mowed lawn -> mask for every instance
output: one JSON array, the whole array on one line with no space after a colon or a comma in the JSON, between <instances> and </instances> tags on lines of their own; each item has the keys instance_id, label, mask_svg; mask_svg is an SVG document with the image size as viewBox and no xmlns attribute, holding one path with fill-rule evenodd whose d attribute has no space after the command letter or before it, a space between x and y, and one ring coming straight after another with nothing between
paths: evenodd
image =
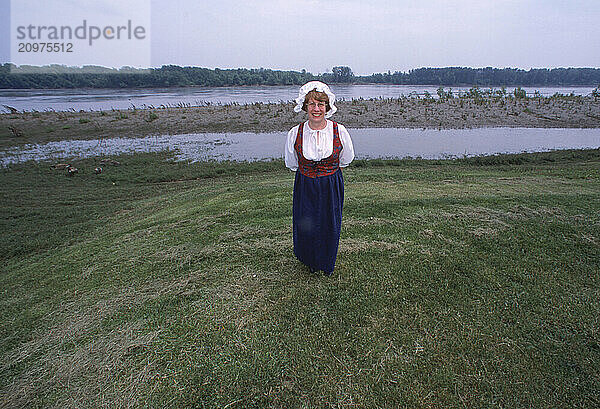
<instances>
[{"instance_id":1,"label":"mowed lawn","mask_svg":"<svg viewBox=\"0 0 600 409\"><path fill-rule=\"evenodd\" d=\"M174 163L166 153L116 157L121 165L109 164L99 176L93 172L100 159L77 161L80 173L70 178L44 164L24 164L0 170L0 407L335 408L568 408L600 407L600 150L589 150L444 161L358 161L344 172L346 186L342 234L336 270L331 278L313 275L293 257L291 229L292 174L279 161L253 164Z\"/></svg>"}]
</instances>

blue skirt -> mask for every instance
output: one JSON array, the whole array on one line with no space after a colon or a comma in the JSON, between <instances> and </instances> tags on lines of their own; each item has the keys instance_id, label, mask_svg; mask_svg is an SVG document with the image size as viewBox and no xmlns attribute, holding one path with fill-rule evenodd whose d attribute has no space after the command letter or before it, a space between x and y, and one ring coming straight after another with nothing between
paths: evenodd
<instances>
[{"instance_id":1,"label":"blue skirt","mask_svg":"<svg viewBox=\"0 0 600 409\"><path fill-rule=\"evenodd\" d=\"M344 195L344 185L341 169L338 169L333 175L311 178L303 175L298 171L296 172L293 195L293 233L294 253L299 260L310 268L327 272L333 272L337 254L341 229L342 212Z\"/></svg>"}]
</instances>

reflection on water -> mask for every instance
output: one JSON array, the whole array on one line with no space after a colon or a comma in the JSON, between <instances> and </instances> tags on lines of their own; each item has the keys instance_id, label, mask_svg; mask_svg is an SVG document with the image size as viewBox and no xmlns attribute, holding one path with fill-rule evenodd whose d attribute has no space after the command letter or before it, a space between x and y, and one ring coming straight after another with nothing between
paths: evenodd
<instances>
[{"instance_id":1,"label":"reflection on water","mask_svg":"<svg viewBox=\"0 0 600 409\"><path fill-rule=\"evenodd\" d=\"M101 110L120 109L186 105L199 106L207 103L216 104L227 104L231 103L246 104L257 102L270 102L291 101L297 97L298 86L245 86L243 87L193 87L171 88L126 89L20 90L0 90L0 112L9 112L2 106L7 105L20 110L54 111L83 110ZM338 99L351 100L361 98L397 98L401 96L408 96L414 93L422 95L427 91L436 98L438 86L412 85L367 84L363 85L333 84L332 89ZM556 93L564 94L589 95L594 87L522 87L530 95L536 91L545 96L550 96ZM445 87L446 91L451 89L455 95L470 90L470 86L464 87ZM511 93L515 87L507 87L506 92Z\"/></svg>"},{"instance_id":2,"label":"reflection on water","mask_svg":"<svg viewBox=\"0 0 600 409\"><path fill-rule=\"evenodd\" d=\"M537 152L560 149L600 148L600 129L554 129L516 128L492 128L445 130L426 130L383 128L350 129L357 159L420 157L426 159L440 159L506 153ZM188 161L217 160L252 161L282 158L286 132L269 133L224 133L169 135L140 138L115 138L100 140L73 140L23 146L0 151L0 162L2 166L34 160L51 160L56 161L68 159L145 152L174 151L177 159Z\"/></svg>"},{"instance_id":3,"label":"reflection on water","mask_svg":"<svg viewBox=\"0 0 600 409\"><path fill-rule=\"evenodd\" d=\"M356 150L360 158L385 158L420 157L426 159L441 159L506 153L539 152L552 150L594 148L600 147L600 129L515 128L482 128L478 129L452 129L448 130L418 129L375 129L353 130L352 135Z\"/></svg>"}]
</instances>

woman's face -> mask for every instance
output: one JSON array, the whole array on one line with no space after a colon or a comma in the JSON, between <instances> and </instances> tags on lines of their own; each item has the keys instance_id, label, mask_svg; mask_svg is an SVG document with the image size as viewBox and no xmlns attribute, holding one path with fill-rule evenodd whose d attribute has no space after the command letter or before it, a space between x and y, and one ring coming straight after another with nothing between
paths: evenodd
<instances>
[{"instance_id":1,"label":"woman's face","mask_svg":"<svg viewBox=\"0 0 600 409\"><path fill-rule=\"evenodd\" d=\"M312 98L310 98L307 105L307 112L310 120L314 122L320 122L325 119L326 109L326 102L318 101Z\"/></svg>"}]
</instances>

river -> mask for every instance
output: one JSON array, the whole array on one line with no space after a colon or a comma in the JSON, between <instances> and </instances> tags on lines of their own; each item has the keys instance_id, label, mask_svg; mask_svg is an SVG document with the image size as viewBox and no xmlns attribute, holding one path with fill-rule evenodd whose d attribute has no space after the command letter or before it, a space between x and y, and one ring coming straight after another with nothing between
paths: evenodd
<instances>
[{"instance_id":1,"label":"river","mask_svg":"<svg viewBox=\"0 0 600 409\"><path fill-rule=\"evenodd\" d=\"M208 104L248 104L258 102L287 102L296 98L299 86L255 86L233 87L199 87L132 89L75 89L45 90L14 90L4 89L0 90L0 112L9 112L5 105L21 111L60 111L79 110L90 111L168 106L196 106ZM438 86L417 86L376 84L368 85L353 85L333 84L332 89L338 99L350 100L361 98L397 98L401 96L424 95L426 91L436 98ZM522 87L530 96L537 92L544 96L550 96L557 93L561 94L590 95L594 87ZM446 92L451 88L455 95L468 91L471 87L445 87ZM511 93L515 87L507 87L506 92ZM490 88L480 87L482 91Z\"/></svg>"},{"instance_id":2,"label":"river","mask_svg":"<svg viewBox=\"0 0 600 409\"><path fill-rule=\"evenodd\" d=\"M357 159L390 158L405 158L442 159L506 153L537 152L564 149L600 148L600 129L575 129L495 128L434 130L380 128L350 129ZM217 133L153 136L142 138L113 138L102 140L74 140L26 145L0 151L0 167L32 160L63 161L79 158L147 152L174 151L177 160L190 161L215 160L252 161L282 158L286 132L268 133Z\"/></svg>"}]
</instances>

